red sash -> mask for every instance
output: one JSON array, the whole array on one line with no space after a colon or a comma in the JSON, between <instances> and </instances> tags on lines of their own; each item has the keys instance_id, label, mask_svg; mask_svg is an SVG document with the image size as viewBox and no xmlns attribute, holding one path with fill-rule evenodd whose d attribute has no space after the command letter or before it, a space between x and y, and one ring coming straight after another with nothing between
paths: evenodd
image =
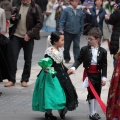
<instances>
[{"instance_id":1,"label":"red sash","mask_svg":"<svg viewBox=\"0 0 120 120\"><path fill-rule=\"evenodd\" d=\"M89 87L96 99L101 107L102 111L103 109L104 114L106 114L106 107L102 100L101 99L98 95L93 86L90 80L89 79L88 77L88 81ZM87 76L87 72L90 73L100 73L100 71L98 70L96 65L91 65L90 67L84 70L83 78L83 82L84 80Z\"/></svg>"}]
</instances>

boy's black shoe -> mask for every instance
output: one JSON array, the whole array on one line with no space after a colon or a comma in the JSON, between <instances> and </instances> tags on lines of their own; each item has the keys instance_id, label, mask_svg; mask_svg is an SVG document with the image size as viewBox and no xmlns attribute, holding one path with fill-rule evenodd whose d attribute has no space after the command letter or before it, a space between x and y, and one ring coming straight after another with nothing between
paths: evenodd
<instances>
[{"instance_id":1,"label":"boy's black shoe","mask_svg":"<svg viewBox=\"0 0 120 120\"><path fill-rule=\"evenodd\" d=\"M100 115L97 113L93 114L99 118L97 119L101 119Z\"/></svg>"},{"instance_id":2,"label":"boy's black shoe","mask_svg":"<svg viewBox=\"0 0 120 120\"><path fill-rule=\"evenodd\" d=\"M99 120L98 117L98 115L97 117L94 113L94 115L90 116L89 117L90 120Z\"/></svg>"}]
</instances>

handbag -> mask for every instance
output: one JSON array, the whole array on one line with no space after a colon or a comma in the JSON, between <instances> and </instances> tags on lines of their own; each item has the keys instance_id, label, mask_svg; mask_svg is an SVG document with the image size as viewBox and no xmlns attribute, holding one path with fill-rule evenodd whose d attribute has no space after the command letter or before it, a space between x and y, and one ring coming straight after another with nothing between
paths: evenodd
<instances>
[{"instance_id":1,"label":"handbag","mask_svg":"<svg viewBox=\"0 0 120 120\"><path fill-rule=\"evenodd\" d=\"M92 24L90 23L86 23L85 22L84 27L83 35L88 35L88 33L91 29L92 28Z\"/></svg>"},{"instance_id":2,"label":"handbag","mask_svg":"<svg viewBox=\"0 0 120 120\"><path fill-rule=\"evenodd\" d=\"M0 34L0 45L4 45L10 42L10 39L4 35L2 34Z\"/></svg>"}]
</instances>

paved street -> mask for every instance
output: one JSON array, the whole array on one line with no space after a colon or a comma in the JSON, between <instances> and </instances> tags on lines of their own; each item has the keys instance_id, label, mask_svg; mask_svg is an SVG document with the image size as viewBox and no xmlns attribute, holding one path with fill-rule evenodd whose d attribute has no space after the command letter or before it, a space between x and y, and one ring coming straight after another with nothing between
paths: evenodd
<instances>
[{"instance_id":1,"label":"paved street","mask_svg":"<svg viewBox=\"0 0 120 120\"><path fill-rule=\"evenodd\" d=\"M31 104L32 94L36 77L39 72L41 68L37 65L38 60L42 58L43 58L45 49L46 49L46 40L48 33L41 32L41 40L37 41L35 41L35 43L33 55L33 59L31 75L29 85L27 88L24 88L20 86L20 82L23 65L23 60L24 62L23 56L23 52L21 51L19 58L18 64L17 81L16 85L13 87L5 88L4 85L7 81L5 79L3 83L0 83L0 91L4 92L3 93L1 97L0 95L0 120L44 120L44 113L40 112L36 112L31 110ZM74 111L70 112L68 112L66 116L66 120L89 120L88 117L88 107L86 99L87 93L86 89L82 89L82 79L83 69L82 64L77 70L75 74L70 76L73 83L77 91L79 99L79 104L78 108ZM107 42L103 42L102 45L108 52L108 75L107 82L106 86L102 88L102 97L101 95L102 100L106 103L110 80L112 75L113 69L112 61L112 57L109 52L107 44ZM98 112L101 116L101 120L105 120L105 116L101 110L99 106L98 107ZM87 43L87 41L83 35L81 38L81 46L86 45ZM65 64L69 69L72 65L74 61L73 62L72 46L71 49L71 53L72 59L69 64ZM53 111L53 114L57 116L58 118L58 120L60 120L59 116L57 111Z\"/></svg>"}]
</instances>

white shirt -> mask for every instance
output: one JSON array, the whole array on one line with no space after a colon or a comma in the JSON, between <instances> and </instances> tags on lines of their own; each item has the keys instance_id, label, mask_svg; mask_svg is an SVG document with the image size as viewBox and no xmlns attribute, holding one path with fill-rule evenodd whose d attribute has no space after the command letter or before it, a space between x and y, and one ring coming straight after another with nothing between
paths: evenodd
<instances>
[{"instance_id":1,"label":"white shirt","mask_svg":"<svg viewBox=\"0 0 120 120\"><path fill-rule=\"evenodd\" d=\"M98 48L91 47L92 53L91 65L96 65L97 63L97 58Z\"/></svg>"}]
</instances>

